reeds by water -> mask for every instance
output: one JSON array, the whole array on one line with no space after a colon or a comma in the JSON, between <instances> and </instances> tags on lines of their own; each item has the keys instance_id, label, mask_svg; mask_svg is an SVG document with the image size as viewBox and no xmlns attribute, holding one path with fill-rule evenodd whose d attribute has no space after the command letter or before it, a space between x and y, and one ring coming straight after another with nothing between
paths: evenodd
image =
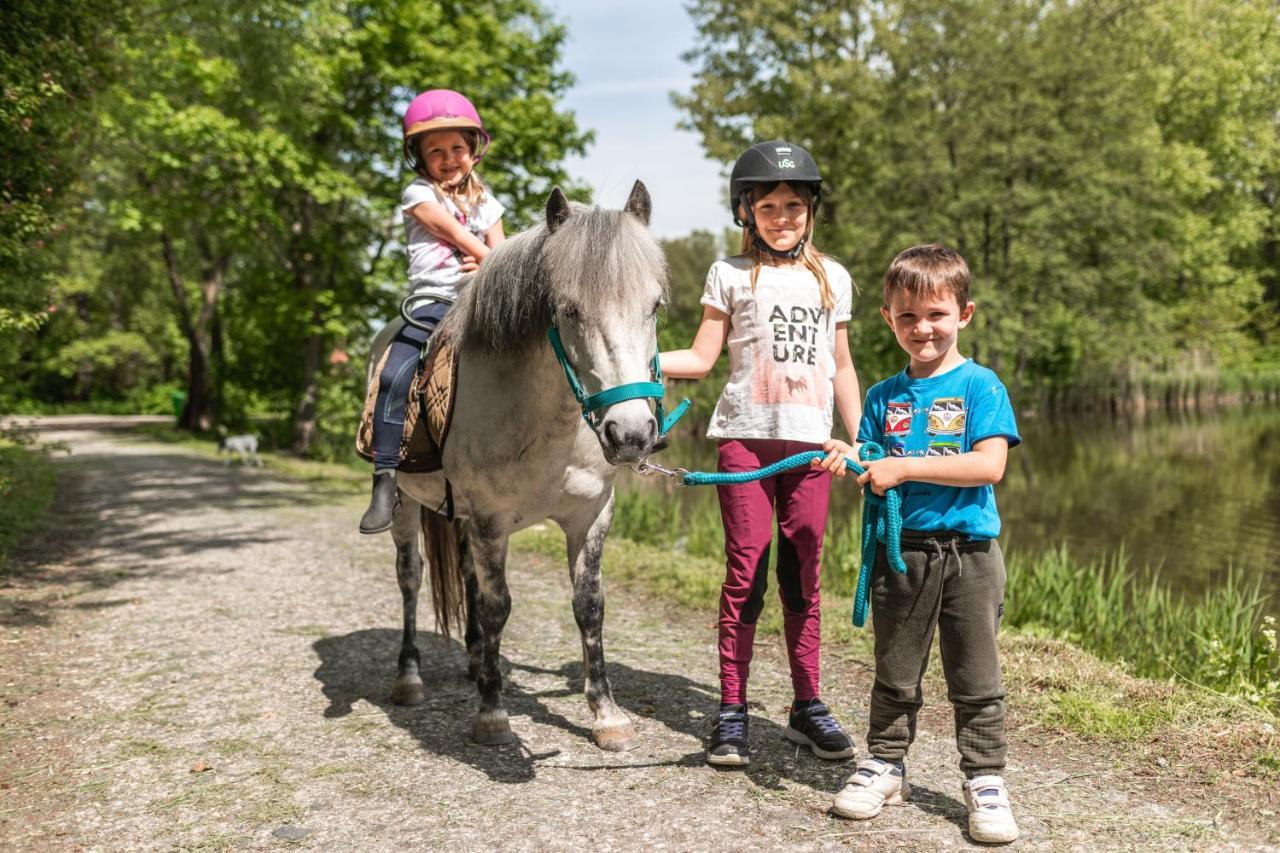
<instances>
[{"instance_id":1,"label":"reeds by water","mask_svg":"<svg viewBox=\"0 0 1280 853\"><path fill-rule=\"evenodd\" d=\"M1121 370L1113 370L1086 378L1074 377L1069 383L1061 384L1048 380L1032 383L1020 403L1048 412L1101 412L1116 415L1139 415L1149 411L1186 411L1240 404L1269 404L1280 401L1280 369L1264 364L1225 369L1191 361L1158 369L1134 366Z\"/></svg>"},{"instance_id":2,"label":"reeds by water","mask_svg":"<svg viewBox=\"0 0 1280 853\"><path fill-rule=\"evenodd\" d=\"M1228 568L1204 596L1195 599L1173 593L1167 586L1132 569L1123 549L1104 560L1082 563L1073 558L1064 545L1036 554L1016 554L1009 556L1004 619L1011 626L1064 638L1105 658L1124 662L1136 674L1156 678L1177 678L1280 711L1280 652L1277 648L1276 617L1267 613L1271 604L1256 582L1247 582L1238 570Z\"/></svg>"}]
</instances>

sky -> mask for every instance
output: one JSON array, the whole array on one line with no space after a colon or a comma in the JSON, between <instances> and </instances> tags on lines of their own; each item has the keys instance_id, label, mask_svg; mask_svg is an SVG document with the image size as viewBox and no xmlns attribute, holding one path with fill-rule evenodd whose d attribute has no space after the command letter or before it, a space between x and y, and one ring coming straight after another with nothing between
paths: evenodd
<instances>
[{"instance_id":1,"label":"sky","mask_svg":"<svg viewBox=\"0 0 1280 853\"><path fill-rule=\"evenodd\" d=\"M722 176L720 163L705 159L697 134L675 128L682 115L670 101L671 91L688 92L692 85L692 69L679 56L694 44L694 27L680 0L647 0L638 3L615 0L546 0L554 16L569 28L561 65L578 79L564 99L564 105L575 114L580 127L595 130L596 138L585 157L566 160L569 175L593 187L595 200L606 207L620 207L637 177L643 180L653 200L652 230L658 237L677 237L698 229L720 232L732 222L726 206L727 179Z\"/></svg>"}]
</instances>

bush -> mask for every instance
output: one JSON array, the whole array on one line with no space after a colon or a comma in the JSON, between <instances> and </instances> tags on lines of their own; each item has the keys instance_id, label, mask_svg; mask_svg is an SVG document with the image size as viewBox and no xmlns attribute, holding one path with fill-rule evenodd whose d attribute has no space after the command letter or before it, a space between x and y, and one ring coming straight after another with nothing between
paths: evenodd
<instances>
[{"instance_id":1,"label":"bush","mask_svg":"<svg viewBox=\"0 0 1280 853\"><path fill-rule=\"evenodd\" d=\"M19 540L37 526L52 500L54 492L55 478L52 464L43 450L36 448L30 436L13 430L0 430L0 572L4 568L8 555Z\"/></svg>"}]
</instances>

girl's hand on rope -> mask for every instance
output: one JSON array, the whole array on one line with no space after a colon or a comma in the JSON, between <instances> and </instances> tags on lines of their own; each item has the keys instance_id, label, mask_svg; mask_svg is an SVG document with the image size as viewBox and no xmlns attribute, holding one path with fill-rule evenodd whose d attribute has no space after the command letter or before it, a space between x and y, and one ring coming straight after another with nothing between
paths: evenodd
<instances>
[{"instance_id":1,"label":"girl's hand on rope","mask_svg":"<svg viewBox=\"0 0 1280 853\"><path fill-rule=\"evenodd\" d=\"M837 477L844 477L849 472L845 462L846 457L856 460L856 454L853 447L842 441L835 439L830 439L823 443L823 450L827 455L822 459L815 459L811 461L811 467L819 467L827 470Z\"/></svg>"},{"instance_id":2,"label":"girl's hand on rope","mask_svg":"<svg viewBox=\"0 0 1280 853\"><path fill-rule=\"evenodd\" d=\"M895 487L909 479L909 459L894 457L888 457L878 460L865 461L861 463L867 470L858 477L858 485L870 485L873 493L880 496L884 496L888 489Z\"/></svg>"}]
</instances>

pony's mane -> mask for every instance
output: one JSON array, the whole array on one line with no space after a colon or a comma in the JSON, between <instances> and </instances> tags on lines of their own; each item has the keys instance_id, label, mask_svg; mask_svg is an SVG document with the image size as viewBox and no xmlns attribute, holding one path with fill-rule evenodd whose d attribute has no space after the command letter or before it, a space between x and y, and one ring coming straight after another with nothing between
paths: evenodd
<instances>
[{"instance_id":1,"label":"pony's mane","mask_svg":"<svg viewBox=\"0 0 1280 853\"><path fill-rule=\"evenodd\" d=\"M570 215L553 234L544 222L505 241L484 260L444 322L463 348L498 354L518 354L541 341L549 325L553 304L568 301L587 310L604 309L628 292L656 279L665 289L665 260L661 249L640 221L630 213L573 203Z\"/></svg>"}]
</instances>

